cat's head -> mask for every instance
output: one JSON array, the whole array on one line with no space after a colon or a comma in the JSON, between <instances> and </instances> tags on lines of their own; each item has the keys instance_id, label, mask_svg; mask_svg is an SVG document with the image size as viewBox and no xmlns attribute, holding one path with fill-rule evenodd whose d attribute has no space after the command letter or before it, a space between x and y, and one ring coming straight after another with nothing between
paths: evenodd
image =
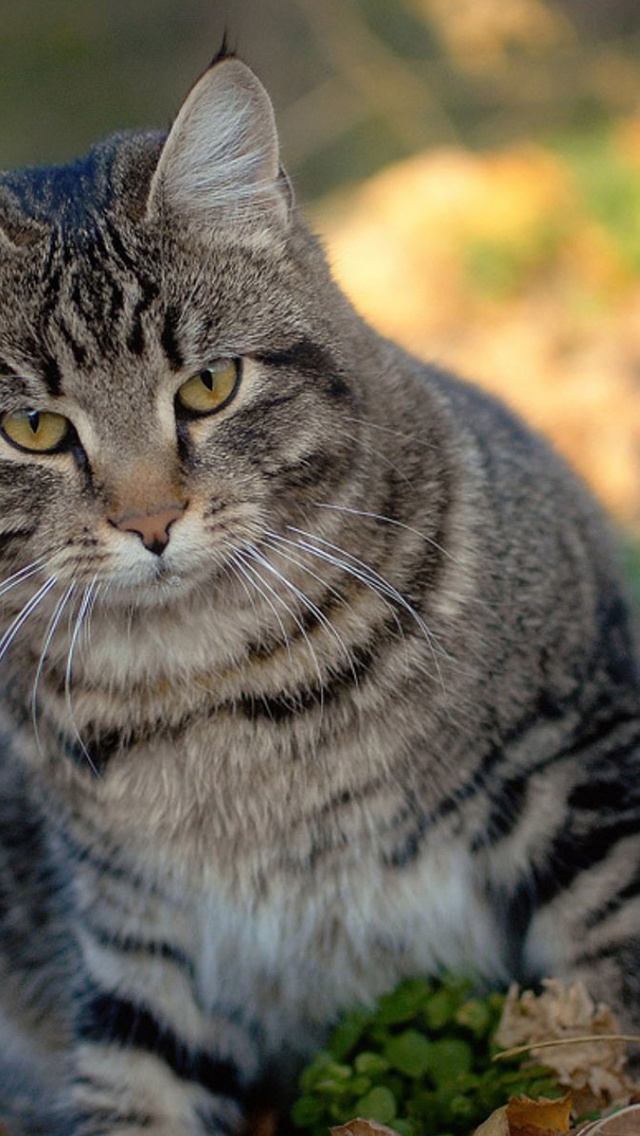
<instances>
[{"instance_id":1,"label":"cat's head","mask_svg":"<svg viewBox=\"0 0 640 1136\"><path fill-rule=\"evenodd\" d=\"M217 61L193 87L167 136L136 133L113 138L70 167L8 173L0 176L0 593L13 576L58 593L97 584L110 603L164 603L172 594L215 577L226 578L238 552L260 543L265 535L308 520L318 502L333 499L353 473L352 437L341 425L346 408L355 416L359 396L350 377L348 335L337 334L350 311L331 282L319 247L296 216L289 183L282 171L271 103L252 71L234 57Z\"/></svg>"}]
</instances>

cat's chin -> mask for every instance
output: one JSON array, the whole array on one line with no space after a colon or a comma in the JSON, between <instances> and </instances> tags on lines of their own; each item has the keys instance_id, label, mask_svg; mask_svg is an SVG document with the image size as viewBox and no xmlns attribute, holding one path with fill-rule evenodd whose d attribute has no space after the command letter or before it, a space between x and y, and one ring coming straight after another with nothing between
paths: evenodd
<instances>
[{"instance_id":1,"label":"cat's chin","mask_svg":"<svg viewBox=\"0 0 640 1136\"><path fill-rule=\"evenodd\" d=\"M106 598L110 606L161 607L186 597L201 587L205 581L205 572L182 573L159 563L152 571L124 577L115 577L110 580Z\"/></svg>"}]
</instances>

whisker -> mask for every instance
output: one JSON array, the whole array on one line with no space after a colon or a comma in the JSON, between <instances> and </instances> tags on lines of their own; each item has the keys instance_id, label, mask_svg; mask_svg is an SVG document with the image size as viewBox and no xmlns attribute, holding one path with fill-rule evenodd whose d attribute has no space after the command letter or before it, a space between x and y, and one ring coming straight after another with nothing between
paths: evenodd
<instances>
[{"instance_id":1,"label":"whisker","mask_svg":"<svg viewBox=\"0 0 640 1136\"><path fill-rule=\"evenodd\" d=\"M31 713L37 747L42 756L42 750L40 741L37 711L37 693L47 653L66 604L76 588L76 583L71 583L69 587L57 604L50 620L41 650L34 680L31 701Z\"/></svg>"},{"instance_id":2,"label":"whisker","mask_svg":"<svg viewBox=\"0 0 640 1136\"><path fill-rule=\"evenodd\" d=\"M268 533L265 543L285 559L309 575L323 586L323 588L344 604L344 598L338 590L324 581L321 577L298 558L283 550L279 545L285 542L286 538L281 541L276 533ZM353 660L353 653L332 623L316 606L312 605L314 613L318 612L321 616L322 623L334 637L344 655L351 672L356 689L359 688L359 680ZM286 543L293 545L294 541Z\"/></svg>"},{"instance_id":3,"label":"whisker","mask_svg":"<svg viewBox=\"0 0 640 1136\"><path fill-rule=\"evenodd\" d=\"M324 628L336 637L339 643L344 646L332 625L319 607L299 588L273 565L267 558L263 556L255 546L251 545L249 549L249 554L278 579L303 605Z\"/></svg>"},{"instance_id":4,"label":"whisker","mask_svg":"<svg viewBox=\"0 0 640 1136\"><path fill-rule=\"evenodd\" d=\"M361 510L351 507L329 503L315 502L315 507L344 513L384 522L390 525L396 526L411 533L432 546L444 556L455 562L455 559L449 551L432 538L406 523L384 515Z\"/></svg>"},{"instance_id":5,"label":"whisker","mask_svg":"<svg viewBox=\"0 0 640 1136\"><path fill-rule=\"evenodd\" d=\"M444 657L449 658L446 652L441 648L430 629L420 615L401 592L387 580L361 560L340 547L324 539L293 526L287 526L288 529L308 539L299 542L300 547L321 559L347 572L373 590L393 601L409 614L420 630L431 652L441 686L444 691L444 682L438 658L438 653ZM309 541L317 541L333 551L329 552L319 547Z\"/></svg>"},{"instance_id":6,"label":"whisker","mask_svg":"<svg viewBox=\"0 0 640 1136\"><path fill-rule=\"evenodd\" d=\"M243 553L248 553L249 549L241 549L236 554L236 559L241 558L245 567L252 575L256 575L261 584L285 610L297 627L307 647L317 673L319 683L320 703L321 713L324 707L324 681L316 652L302 623L295 613L282 597L264 578L253 563L248 564ZM258 561L263 559L258 555Z\"/></svg>"},{"instance_id":7,"label":"whisker","mask_svg":"<svg viewBox=\"0 0 640 1136\"><path fill-rule=\"evenodd\" d=\"M42 569L47 557L43 555L10 576L0 584L0 597L20 583L30 578Z\"/></svg>"},{"instance_id":8,"label":"whisker","mask_svg":"<svg viewBox=\"0 0 640 1136\"><path fill-rule=\"evenodd\" d=\"M237 553L231 555L230 561L231 565L234 569L237 578L243 587L257 616L257 608L254 597L251 592L249 584L261 595L272 611L280 628L282 639L288 653L290 661L292 657L289 636L279 613L273 602L257 584L251 576L247 577L248 565L244 564L237 558Z\"/></svg>"},{"instance_id":9,"label":"whisker","mask_svg":"<svg viewBox=\"0 0 640 1136\"><path fill-rule=\"evenodd\" d=\"M72 668L74 655L85 617L92 606L92 596L96 589L97 575L92 580L85 588L75 621L74 627L68 651L64 682L65 696L65 702L70 721L75 735L83 754L96 777L100 775L85 745L80 733L74 716L71 693Z\"/></svg>"},{"instance_id":10,"label":"whisker","mask_svg":"<svg viewBox=\"0 0 640 1136\"><path fill-rule=\"evenodd\" d=\"M384 464L403 480L412 491L415 488L414 483L400 467L373 445L368 439L361 435L353 434L343 429L341 432L341 436L348 439L367 453L372 454L376 459Z\"/></svg>"},{"instance_id":11,"label":"whisker","mask_svg":"<svg viewBox=\"0 0 640 1136\"><path fill-rule=\"evenodd\" d=\"M302 552L307 552L323 562L338 567L352 577L363 583L378 595L382 600L386 608L395 622L400 636L404 638L404 630L398 616L397 612L381 590L377 583L375 583L354 571L349 564L332 555L298 540L292 540L274 532L269 534L271 539ZM301 534L304 530L298 530ZM324 587L330 587L326 583ZM334 593L340 595L339 591ZM334 592L334 588L329 589Z\"/></svg>"},{"instance_id":12,"label":"whisker","mask_svg":"<svg viewBox=\"0 0 640 1136\"><path fill-rule=\"evenodd\" d=\"M55 585L58 578L54 575L49 577L36 593L23 607L0 639L0 660L3 658L11 643L20 629L39 605L48 593Z\"/></svg>"},{"instance_id":13,"label":"whisker","mask_svg":"<svg viewBox=\"0 0 640 1136\"><path fill-rule=\"evenodd\" d=\"M366 419L359 418L356 416L344 414L343 421L350 421L356 424L364 426L368 429L373 429L398 438L403 441L411 443L431 450L438 451L442 447L436 442L430 442L415 435L396 430L392 428L378 424Z\"/></svg>"}]
</instances>

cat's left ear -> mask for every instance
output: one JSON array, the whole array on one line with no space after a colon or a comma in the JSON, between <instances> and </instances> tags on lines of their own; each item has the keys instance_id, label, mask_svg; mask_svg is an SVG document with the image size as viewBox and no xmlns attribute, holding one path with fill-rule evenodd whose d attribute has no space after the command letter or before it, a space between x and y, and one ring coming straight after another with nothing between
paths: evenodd
<instances>
[{"instance_id":1,"label":"cat's left ear","mask_svg":"<svg viewBox=\"0 0 640 1136\"><path fill-rule=\"evenodd\" d=\"M160 213L169 213L179 222L195 225L202 235L270 233L274 230L282 231L288 224L291 210L291 191L288 180L280 168L278 139L273 109L267 93L251 70L236 58L225 58L213 64L196 83L185 100L168 135L152 179L147 204L147 216L152 218Z\"/></svg>"}]
</instances>

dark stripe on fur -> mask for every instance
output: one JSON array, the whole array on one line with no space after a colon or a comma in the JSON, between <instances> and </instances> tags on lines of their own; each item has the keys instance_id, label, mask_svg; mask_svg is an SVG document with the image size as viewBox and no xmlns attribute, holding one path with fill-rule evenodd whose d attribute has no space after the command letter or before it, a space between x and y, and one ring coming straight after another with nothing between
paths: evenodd
<instances>
[{"instance_id":1,"label":"dark stripe on fur","mask_svg":"<svg viewBox=\"0 0 640 1136\"><path fill-rule=\"evenodd\" d=\"M0 554L4 554L16 540L21 543L33 535L37 528L37 525L29 528L21 528L0 534Z\"/></svg>"},{"instance_id":2,"label":"dark stripe on fur","mask_svg":"<svg viewBox=\"0 0 640 1136\"><path fill-rule=\"evenodd\" d=\"M609 898L607 902L590 914L585 921L585 928L590 929L604 922L618 911L628 902L640 897L640 866L638 866L630 880Z\"/></svg>"},{"instance_id":3,"label":"dark stripe on fur","mask_svg":"<svg viewBox=\"0 0 640 1136\"><path fill-rule=\"evenodd\" d=\"M352 468L353 457L348 462L346 457L341 461L336 459L336 455L323 450L305 454L296 462L283 465L273 470L262 470L265 479L276 481L280 494L298 488L317 488L321 485L331 485L340 480L340 475ZM274 400L269 406L270 411L278 400ZM291 395L290 399L295 399L297 395ZM290 400L283 396L283 401Z\"/></svg>"},{"instance_id":4,"label":"dark stripe on fur","mask_svg":"<svg viewBox=\"0 0 640 1136\"><path fill-rule=\"evenodd\" d=\"M478 764L474 773L457 789L452 792L429 814L416 814L415 805L410 805L398 819L405 823L407 814L416 816L414 828L385 858L386 865L399 869L404 868L419 855L424 838L436 824L461 808L465 803L481 794L487 794L496 799L496 808L501 814L493 818L493 825L499 827L503 836L507 835L507 820L502 814L504 803L501 789L496 787L496 780L500 775L500 766L507 766L507 777L502 784L506 786L509 780L508 771L512 746L523 740L530 731L540 725L544 719L541 711L545 701L541 696L532 710L526 712L523 716L501 740L490 745L483 757L478 756ZM528 777L561 759L564 754L544 754L526 771ZM486 821L481 833L477 834L471 846L473 853L485 848ZM478 726L479 736L483 731L486 736L495 736L496 726L487 720L483 726ZM561 715L554 702L549 701L547 717L553 718ZM513 818L517 824L517 813Z\"/></svg>"},{"instance_id":5,"label":"dark stripe on fur","mask_svg":"<svg viewBox=\"0 0 640 1136\"><path fill-rule=\"evenodd\" d=\"M41 373L48 390L52 396L59 396L62 392L62 378L60 368L55 358L48 353L42 351L41 358Z\"/></svg>"},{"instance_id":6,"label":"dark stripe on fur","mask_svg":"<svg viewBox=\"0 0 640 1136\"><path fill-rule=\"evenodd\" d=\"M170 962L186 974L191 982L195 982L195 969L192 960L182 951L163 941L144 940L131 935L121 936L87 922L86 926L96 942L119 953L148 955L152 958L158 958Z\"/></svg>"},{"instance_id":7,"label":"dark stripe on fur","mask_svg":"<svg viewBox=\"0 0 640 1136\"><path fill-rule=\"evenodd\" d=\"M599 864L606 858L621 839L638 833L640 826L640 815L635 814L612 819L609 823L601 825L596 831L581 833L569 829L556 836L555 840L545 846L544 863L529 869L518 886L507 894L500 888L490 893L490 899L505 929L508 948L508 962L512 972L523 980L527 980L521 969L522 947L527 930L534 914L571 886L578 876Z\"/></svg>"},{"instance_id":8,"label":"dark stripe on fur","mask_svg":"<svg viewBox=\"0 0 640 1136\"><path fill-rule=\"evenodd\" d=\"M140 1050L160 1057L180 1079L199 1084L213 1094L224 1096L240 1102L247 1098L236 1065L228 1060L218 1060L201 1050L191 1050L168 1028L160 1023L150 1011L125 999L105 993L94 994L82 1009L77 1027L79 1035L83 1040L98 1043L115 1043L123 1047Z\"/></svg>"},{"instance_id":9,"label":"dark stripe on fur","mask_svg":"<svg viewBox=\"0 0 640 1136\"><path fill-rule=\"evenodd\" d=\"M123 266L136 276L138 276L140 266L135 257L132 256L124 244L121 237L119 230L114 222L108 215L103 215L102 222L105 230L108 235L111 246L112 253L118 258Z\"/></svg>"},{"instance_id":10,"label":"dark stripe on fur","mask_svg":"<svg viewBox=\"0 0 640 1136\"><path fill-rule=\"evenodd\" d=\"M273 696L263 695L256 697L249 695L241 698L233 704L233 710L252 720L267 719L274 723L280 723L307 711L316 709L337 699L355 687L357 683L365 678L371 667L378 652L366 647L352 647L349 652L351 664L347 663L339 670L332 672L322 686L281 693Z\"/></svg>"},{"instance_id":11,"label":"dark stripe on fur","mask_svg":"<svg viewBox=\"0 0 640 1136\"><path fill-rule=\"evenodd\" d=\"M123 882L132 889L153 893L154 889L153 883L139 876L118 858L118 850L105 846L104 837L91 838L91 848L71 834L67 828L57 826L56 835L69 859L79 865L85 866L90 872ZM103 854L99 854L94 850L95 846L100 846Z\"/></svg>"},{"instance_id":12,"label":"dark stripe on fur","mask_svg":"<svg viewBox=\"0 0 640 1136\"><path fill-rule=\"evenodd\" d=\"M79 368L83 367L87 358L87 351L84 345L80 344L74 337L64 321L60 318L57 323L60 334L70 348L73 357L76 364Z\"/></svg>"},{"instance_id":13,"label":"dark stripe on fur","mask_svg":"<svg viewBox=\"0 0 640 1136\"><path fill-rule=\"evenodd\" d=\"M179 314L176 308L170 305L166 308L160 339L161 345L167 359L173 371L180 371L184 365L184 359L178 338Z\"/></svg>"},{"instance_id":14,"label":"dark stripe on fur","mask_svg":"<svg viewBox=\"0 0 640 1136\"><path fill-rule=\"evenodd\" d=\"M74 1118L73 1127L68 1129L68 1136L76 1136L76 1133L92 1132L109 1133L115 1130L120 1131L122 1126L127 1131L143 1130L154 1126L155 1118L149 1114L131 1110L125 1112L114 1107L113 1109L101 1108L92 1109L90 1114L83 1112L77 1113ZM57 1129L51 1136L59 1136ZM104 1086L100 1086L98 1090L104 1092Z\"/></svg>"},{"instance_id":15,"label":"dark stripe on fur","mask_svg":"<svg viewBox=\"0 0 640 1136\"><path fill-rule=\"evenodd\" d=\"M534 868L532 874L538 906L544 906L572 884L578 876L602 862L623 838L635 835L640 831L640 809L636 809L605 819L590 832L572 831L571 827L559 834L546 850L545 864Z\"/></svg>"},{"instance_id":16,"label":"dark stripe on fur","mask_svg":"<svg viewBox=\"0 0 640 1136\"><path fill-rule=\"evenodd\" d=\"M255 358L269 367L292 369L308 378L322 380L329 394L333 397L341 399L350 396L351 392L341 373L339 365L329 351L307 338L303 338L286 349L278 351L258 353Z\"/></svg>"},{"instance_id":17,"label":"dark stripe on fur","mask_svg":"<svg viewBox=\"0 0 640 1136\"><path fill-rule=\"evenodd\" d=\"M159 293L159 287L147 280L141 280L142 295L136 304L131 319L131 327L127 337L127 347L131 353L139 356L143 354L145 346L144 330L142 323L142 317L157 297Z\"/></svg>"},{"instance_id":18,"label":"dark stripe on fur","mask_svg":"<svg viewBox=\"0 0 640 1136\"><path fill-rule=\"evenodd\" d=\"M116 730L112 730L100 735L88 735L80 741L76 738L60 734L58 739L64 753L77 767L90 773L95 777L101 776L105 771L111 759L121 748L125 743L123 734Z\"/></svg>"}]
</instances>

